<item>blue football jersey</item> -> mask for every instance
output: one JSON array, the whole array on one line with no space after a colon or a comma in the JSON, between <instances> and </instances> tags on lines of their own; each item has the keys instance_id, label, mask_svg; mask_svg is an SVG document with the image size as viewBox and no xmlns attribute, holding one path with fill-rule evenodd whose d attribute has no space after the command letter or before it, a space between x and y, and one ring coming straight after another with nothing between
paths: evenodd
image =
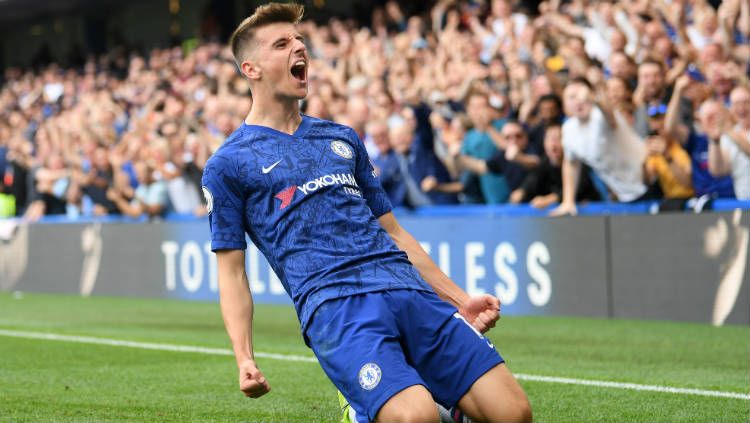
<instances>
[{"instance_id":1,"label":"blue football jersey","mask_svg":"<svg viewBox=\"0 0 750 423\"><path fill-rule=\"evenodd\" d=\"M245 233L265 256L293 301L304 333L312 313L326 300L363 293L391 289L432 290L380 225L377 218L391 210L391 205L374 171L362 142L351 128L304 115L297 132L291 135L267 127L244 124L233 133L207 162L202 181L208 204L212 250L246 249Z\"/></svg>"}]
</instances>

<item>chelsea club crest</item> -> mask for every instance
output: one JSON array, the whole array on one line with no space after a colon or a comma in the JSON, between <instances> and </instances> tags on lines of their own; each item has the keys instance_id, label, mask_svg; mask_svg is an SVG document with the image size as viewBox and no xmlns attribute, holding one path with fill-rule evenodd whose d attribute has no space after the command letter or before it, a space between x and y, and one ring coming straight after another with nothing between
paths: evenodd
<instances>
[{"instance_id":1,"label":"chelsea club crest","mask_svg":"<svg viewBox=\"0 0 750 423\"><path fill-rule=\"evenodd\" d=\"M368 391L374 389L379 383L381 379L382 373L380 368L376 363L370 362L363 365L360 370L358 377L360 386L364 389Z\"/></svg>"},{"instance_id":2,"label":"chelsea club crest","mask_svg":"<svg viewBox=\"0 0 750 423\"><path fill-rule=\"evenodd\" d=\"M350 146L346 142L338 140L331 141L331 148L334 153L346 159L351 159L353 156L353 152Z\"/></svg>"}]
</instances>

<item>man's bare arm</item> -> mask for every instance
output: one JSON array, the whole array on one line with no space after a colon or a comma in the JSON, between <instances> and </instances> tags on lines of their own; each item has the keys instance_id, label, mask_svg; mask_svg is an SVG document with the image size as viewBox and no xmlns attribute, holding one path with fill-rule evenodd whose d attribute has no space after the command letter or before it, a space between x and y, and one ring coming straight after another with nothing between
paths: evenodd
<instances>
[{"instance_id":1,"label":"man's bare arm","mask_svg":"<svg viewBox=\"0 0 750 423\"><path fill-rule=\"evenodd\" d=\"M252 329L253 304L245 271L245 252L241 250L221 250L216 253L218 269L218 278L221 310L226 329L230 337L239 371L240 389L249 397L258 397L270 391L270 385L255 363L253 352Z\"/></svg>"},{"instance_id":2,"label":"man's bare arm","mask_svg":"<svg viewBox=\"0 0 750 423\"><path fill-rule=\"evenodd\" d=\"M563 162L562 169L563 188L561 204L549 214L556 216L560 216L570 214L577 214L577 209L575 203L577 189L581 172L582 163L578 160L565 158Z\"/></svg>"},{"instance_id":3,"label":"man's bare arm","mask_svg":"<svg viewBox=\"0 0 750 423\"><path fill-rule=\"evenodd\" d=\"M708 153L709 158L708 161L708 171L714 176L725 176L731 174L731 166L729 158L726 152L722 148L719 142L715 140L709 140Z\"/></svg>"},{"instance_id":4,"label":"man's bare arm","mask_svg":"<svg viewBox=\"0 0 750 423\"><path fill-rule=\"evenodd\" d=\"M391 237L399 248L406 253L410 261L419 272L425 281L432 287L439 297L456 307L461 314L476 328L483 333L494 326L499 317L499 310L500 304L498 299L490 295L470 296L443 273L412 235L399 224L392 212L388 212L380 217L379 221L381 225Z\"/></svg>"},{"instance_id":5,"label":"man's bare arm","mask_svg":"<svg viewBox=\"0 0 750 423\"><path fill-rule=\"evenodd\" d=\"M459 287L442 272L412 235L399 224L392 212L389 212L380 217L379 221L381 225L391 237L399 248L406 253L409 259L417 269L425 280L430 284L439 296L460 309L468 298L468 294Z\"/></svg>"}]
</instances>

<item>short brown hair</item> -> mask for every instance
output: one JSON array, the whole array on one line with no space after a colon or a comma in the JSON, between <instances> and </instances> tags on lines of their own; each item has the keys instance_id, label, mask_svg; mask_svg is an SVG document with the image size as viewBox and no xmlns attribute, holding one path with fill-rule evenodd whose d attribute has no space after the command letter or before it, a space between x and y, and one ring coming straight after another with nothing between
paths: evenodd
<instances>
[{"instance_id":1,"label":"short brown hair","mask_svg":"<svg viewBox=\"0 0 750 423\"><path fill-rule=\"evenodd\" d=\"M639 68L644 65L651 64L657 66L661 71L665 71L665 66L663 62L663 61L651 56L649 56L642 60L642 61L639 66Z\"/></svg>"},{"instance_id":2,"label":"short brown hair","mask_svg":"<svg viewBox=\"0 0 750 423\"><path fill-rule=\"evenodd\" d=\"M304 6L296 3L271 3L257 7L252 15L242 21L230 37L229 44L235 60L239 66L242 61L242 54L245 47L253 42L256 30L261 27L276 23L287 23L296 24L300 22L304 13Z\"/></svg>"}]
</instances>

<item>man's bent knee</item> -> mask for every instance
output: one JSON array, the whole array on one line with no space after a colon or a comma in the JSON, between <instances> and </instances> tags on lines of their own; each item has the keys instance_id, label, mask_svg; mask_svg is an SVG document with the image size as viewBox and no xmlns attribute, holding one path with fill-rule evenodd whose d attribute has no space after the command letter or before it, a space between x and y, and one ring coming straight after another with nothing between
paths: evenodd
<instances>
[{"instance_id":1,"label":"man's bent knee","mask_svg":"<svg viewBox=\"0 0 750 423\"><path fill-rule=\"evenodd\" d=\"M437 408L433 402L430 409L420 407L408 408L400 410L397 410L387 415L380 415L383 413L379 413L375 421L379 423L440 423L440 417Z\"/></svg>"},{"instance_id":2,"label":"man's bent knee","mask_svg":"<svg viewBox=\"0 0 750 423\"><path fill-rule=\"evenodd\" d=\"M499 365L489 371L474 383L467 394L459 402L459 408L467 415L477 422L519 422L524 423L532 421L532 413L530 404L524 391L509 371L504 365Z\"/></svg>"},{"instance_id":3,"label":"man's bent knee","mask_svg":"<svg viewBox=\"0 0 750 423\"><path fill-rule=\"evenodd\" d=\"M533 419L532 410L529 402L525 395L523 397L516 400L514 404L510 407L509 414L511 419L510 421L522 423L531 423Z\"/></svg>"},{"instance_id":4,"label":"man's bent knee","mask_svg":"<svg viewBox=\"0 0 750 423\"><path fill-rule=\"evenodd\" d=\"M387 401L380 410L376 417L376 422L383 423L439 423L440 419L437 408L431 395L424 386L419 385L415 385L400 392Z\"/></svg>"},{"instance_id":5,"label":"man's bent knee","mask_svg":"<svg viewBox=\"0 0 750 423\"><path fill-rule=\"evenodd\" d=\"M519 423L531 423L533 419L532 410L529 402L525 395L518 397L511 397L505 396L496 398L496 402L492 405L488 407L486 405L480 406L474 410L474 414L473 419L478 422L496 422ZM470 413L465 414L470 415Z\"/></svg>"}]
</instances>

